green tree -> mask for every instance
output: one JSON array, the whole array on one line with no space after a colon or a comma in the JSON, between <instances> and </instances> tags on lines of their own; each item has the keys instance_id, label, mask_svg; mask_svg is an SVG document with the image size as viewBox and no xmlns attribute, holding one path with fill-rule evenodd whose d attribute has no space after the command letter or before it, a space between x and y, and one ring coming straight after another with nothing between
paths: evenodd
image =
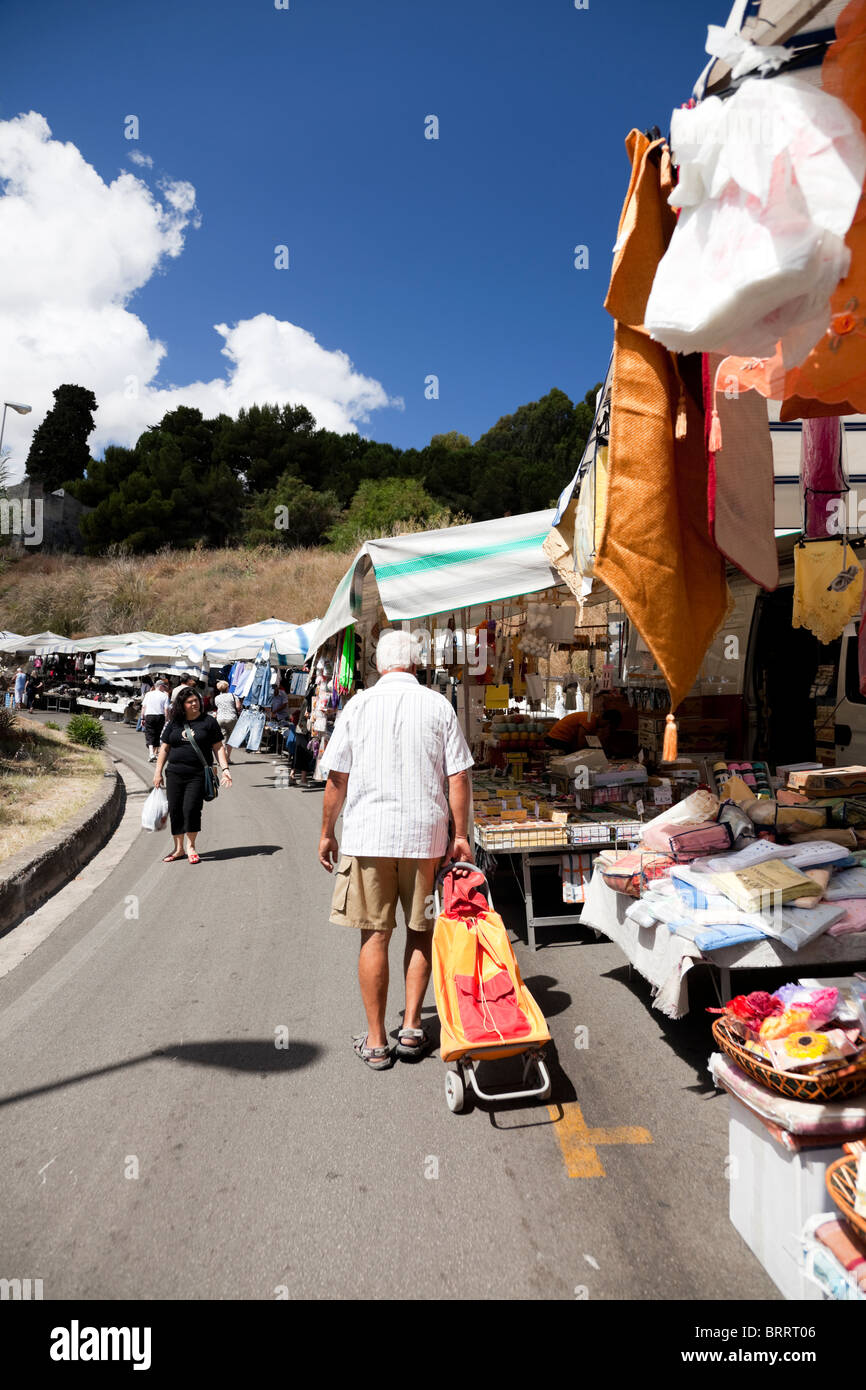
<instances>
[{"instance_id":1,"label":"green tree","mask_svg":"<svg viewBox=\"0 0 866 1390\"><path fill-rule=\"evenodd\" d=\"M55 404L34 433L26 464L26 472L32 480L41 484L46 492L54 491L71 481L83 478L91 460L87 441L94 428L93 412L97 409L96 398L92 391L78 385L64 384L55 389L53 393Z\"/></svg>"},{"instance_id":2,"label":"green tree","mask_svg":"<svg viewBox=\"0 0 866 1390\"><path fill-rule=\"evenodd\" d=\"M135 450L116 445L110 445L105 447L103 460L89 459L85 478L69 482L69 492L85 505L94 508L122 487L127 477L139 465Z\"/></svg>"},{"instance_id":3,"label":"green tree","mask_svg":"<svg viewBox=\"0 0 866 1390\"><path fill-rule=\"evenodd\" d=\"M340 502L333 491L320 492L301 482L293 473L286 473L273 490L256 495L246 510L243 534L244 543L251 546L262 544L289 548L314 546L323 544L328 531L338 520L341 511Z\"/></svg>"},{"instance_id":4,"label":"green tree","mask_svg":"<svg viewBox=\"0 0 866 1390\"><path fill-rule=\"evenodd\" d=\"M110 483L110 490L96 503L94 511L82 518L81 527L88 553L97 554L116 543L135 553L147 553L168 544L178 548L191 547L200 542L208 546L222 546L239 538L243 525L244 489L225 462L214 462L215 443L225 425L225 417L205 421L199 410L181 406L140 437L134 451L107 448L104 462L92 466L94 495ZM90 477L79 490L86 497Z\"/></svg>"},{"instance_id":5,"label":"green tree","mask_svg":"<svg viewBox=\"0 0 866 1390\"><path fill-rule=\"evenodd\" d=\"M215 461L226 465L243 484L247 493L252 494L272 488L286 472L300 474L298 464L316 431L315 419L305 406L263 404L241 409L235 421L225 420L215 447Z\"/></svg>"},{"instance_id":6,"label":"green tree","mask_svg":"<svg viewBox=\"0 0 866 1390\"><path fill-rule=\"evenodd\" d=\"M431 446L440 446L447 449L458 450L472 447L472 441L464 434L455 431L451 431L446 433L434 435L431 439Z\"/></svg>"},{"instance_id":7,"label":"green tree","mask_svg":"<svg viewBox=\"0 0 866 1390\"><path fill-rule=\"evenodd\" d=\"M427 520L441 511L441 506L417 480L398 477L387 477L379 480L368 479L361 483L348 509L337 523L330 529L328 537L332 548L339 551L355 549L369 539L389 534L400 524Z\"/></svg>"}]
</instances>

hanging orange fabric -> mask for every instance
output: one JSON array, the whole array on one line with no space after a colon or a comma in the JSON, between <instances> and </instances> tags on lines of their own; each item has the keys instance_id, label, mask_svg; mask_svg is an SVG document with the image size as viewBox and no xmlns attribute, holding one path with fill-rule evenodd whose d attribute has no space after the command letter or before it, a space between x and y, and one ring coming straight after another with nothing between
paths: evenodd
<instances>
[{"instance_id":1,"label":"hanging orange fabric","mask_svg":"<svg viewBox=\"0 0 866 1390\"><path fill-rule=\"evenodd\" d=\"M694 395L685 361L682 377L675 356L648 336L642 322L656 267L672 235L676 217L666 202L672 186L670 154L663 141L650 142L634 129L625 144L633 168L620 222L610 285L605 305L616 321L613 356L608 489L594 574L614 592L651 651L668 685L674 710L688 692L728 607L724 560L709 535L707 513L708 466L705 445L699 357L690 365L695 384Z\"/></svg>"},{"instance_id":2,"label":"hanging orange fabric","mask_svg":"<svg viewBox=\"0 0 866 1390\"><path fill-rule=\"evenodd\" d=\"M782 422L804 417L866 412L866 189L845 242L852 254L849 273L841 280L831 300L831 328L800 366L786 373L781 418ZM836 21L836 41L829 47L822 66L821 79L824 90L842 100L857 115L866 133L866 0L852 0Z\"/></svg>"}]
</instances>

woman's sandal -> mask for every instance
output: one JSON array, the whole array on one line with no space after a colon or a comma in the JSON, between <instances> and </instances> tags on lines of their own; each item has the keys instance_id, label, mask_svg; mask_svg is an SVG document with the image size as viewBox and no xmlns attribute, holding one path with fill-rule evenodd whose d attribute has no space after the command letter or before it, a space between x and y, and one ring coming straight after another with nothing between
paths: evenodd
<instances>
[{"instance_id":1,"label":"woman's sandal","mask_svg":"<svg viewBox=\"0 0 866 1390\"><path fill-rule=\"evenodd\" d=\"M187 857L190 864L198 864L200 861L200 855L194 851L190 851Z\"/></svg>"},{"instance_id":2,"label":"woman's sandal","mask_svg":"<svg viewBox=\"0 0 866 1390\"><path fill-rule=\"evenodd\" d=\"M430 1045L430 1041L423 1029L401 1028L398 1033L398 1037L396 1049L397 1055L404 1060L417 1060L427 1052ZM403 1038L414 1038L420 1040L416 1043L407 1045L403 1042Z\"/></svg>"},{"instance_id":3,"label":"woman's sandal","mask_svg":"<svg viewBox=\"0 0 866 1390\"><path fill-rule=\"evenodd\" d=\"M386 1047L372 1049L366 1046L368 1034L362 1034L353 1038L353 1049L366 1065L374 1070L382 1070L387 1069L394 1063L390 1048Z\"/></svg>"},{"instance_id":4,"label":"woman's sandal","mask_svg":"<svg viewBox=\"0 0 866 1390\"><path fill-rule=\"evenodd\" d=\"M180 855L172 854L164 857L162 861L164 863L176 862L187 857L185 853Z\"/></svg>"}]
</instances>

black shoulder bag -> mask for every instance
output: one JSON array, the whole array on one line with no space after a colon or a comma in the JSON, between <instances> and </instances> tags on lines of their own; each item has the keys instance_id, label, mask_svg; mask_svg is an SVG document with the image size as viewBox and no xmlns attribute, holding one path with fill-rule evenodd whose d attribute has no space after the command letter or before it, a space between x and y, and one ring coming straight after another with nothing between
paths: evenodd
<instances>
[{"instance_id":1,"label":"black shoulder bag","mask_svg":"<svg viewBox=\"0 0 866 1390\"><path fill-rule=\"evenodd\" d=\"M219 782L212 765L208 763L197 742L194 734L187 724L182 731L182 737L192 746L203 765L205 774L204 783L204 800L209 802L217 799L219 792Z\"/></svg>"}]
</instances>

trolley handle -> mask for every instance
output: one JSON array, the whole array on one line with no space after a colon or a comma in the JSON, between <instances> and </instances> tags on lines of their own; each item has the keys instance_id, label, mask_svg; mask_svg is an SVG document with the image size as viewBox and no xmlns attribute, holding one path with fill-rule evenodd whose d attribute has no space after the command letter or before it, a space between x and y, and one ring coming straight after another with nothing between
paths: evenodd
<instances>
[{"instance_id":1,"label":"trolley handle","mask_svg":"<svg viewBox=\"0 0 866 1390\"><path fill-rule=\"evenodd\" d=\"M441 867L436 876L436 882L444 882L445 877L453 871L457 869L464 869L484 874L482 870L475 864L470 861L453 861Z\"/></svg>"}]
</instances>

